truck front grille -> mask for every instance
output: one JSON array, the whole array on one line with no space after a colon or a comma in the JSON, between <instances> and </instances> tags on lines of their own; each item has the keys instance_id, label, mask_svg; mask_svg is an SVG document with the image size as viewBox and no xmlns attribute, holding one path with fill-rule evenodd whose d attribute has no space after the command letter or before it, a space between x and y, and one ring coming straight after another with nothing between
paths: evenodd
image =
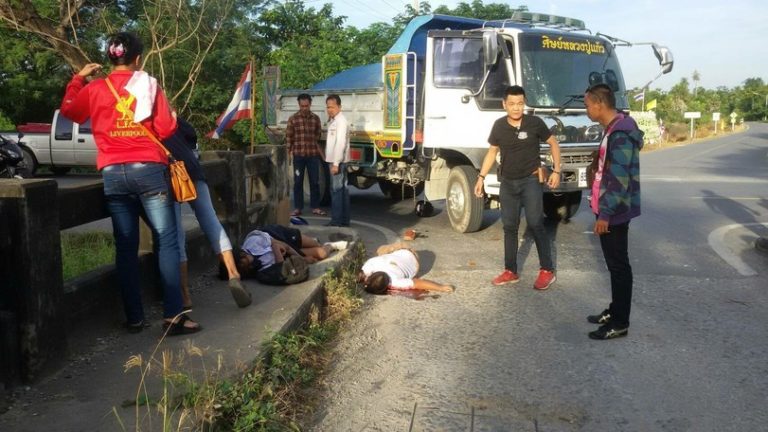
<instances>
[{"instance_id":1,"label":"truck front grille","mask_svg":"<svg viewBox=\"0 0 768 432\"><path fill-rule=\"evenodd\" d=\"M591 163L592 159L591 154L561 154L561 165L587 165Z\"/></svg>"}]
</instances>

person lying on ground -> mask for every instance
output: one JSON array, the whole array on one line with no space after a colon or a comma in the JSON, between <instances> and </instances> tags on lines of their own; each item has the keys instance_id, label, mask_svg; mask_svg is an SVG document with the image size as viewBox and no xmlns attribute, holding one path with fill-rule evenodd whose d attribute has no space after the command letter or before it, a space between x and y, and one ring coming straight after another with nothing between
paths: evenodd
<instances>
[{"instance_id":1,"label":"person lying on ground","mask_svg":"<svg viewBox=\"0 0 768 432\"><path fill-rule=\"evenodd\" d=\"M391 291L419 290L424 291L451 292L456 288L450 285L441 284L427 279L416 278L419 268L418 254L406 244L399 242L382 246L377 249L377 256L368 259L363 265L362 269L358 275L358 280L363 283L366 291L372 294L383 295Z\"/></svg>"},{"instance_id":2,"label":"person lying on ground","mask_svg":"<svg viewBox=\"0 0 768 432\"><path fill-rule=\"evenodd\" d=\"M308 269L307 264L312 264L324 260L334 251L346 249L348 243L344 241L329 242L321 244L317 239L301 233L298 229L279 225L268 225L249 233L244 240L238 258L238 269L242 277L253 277L264 283L271 284L283 284L298 283L307 277L294 279L283 275L282 280L279 275L281 268L287 266L286 261L290 261L290 265ZM225 274L220 267L220 277Z\"/></svg>"}]
</instances>

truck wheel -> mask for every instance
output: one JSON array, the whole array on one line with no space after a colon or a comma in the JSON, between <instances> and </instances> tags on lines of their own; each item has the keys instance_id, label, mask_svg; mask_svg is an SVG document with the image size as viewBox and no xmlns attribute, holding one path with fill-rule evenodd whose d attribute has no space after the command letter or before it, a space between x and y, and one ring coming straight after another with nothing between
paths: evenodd
<instances>
[{"instance_id":1,"label":"truck wheel","mask_svg":"<svg viewBox=\"0 0 768 432\"><path fill-rule=\"evenodd\" d=\"M66 175L71 169L71 167L50 167L50 171L55 175L60 176Z\"/></svg>"},{"instance_id":2,"label":"truck wheel","mask_svg":"<svg viewBox=\"0 0 768 432\"><path fill-rule=\"evenodd\" d=\"M576 214L580 206L582 198L582 191L574 191L576 192L560 193L562 194L544 193L544 200L543 204L545 216L552 221L568 223L572 217Z\"/></svg>"},{"instance_id":3,"label":"truck wheel","mask_svg":"<svg viewBox=\"0 0 768 432\"><path fill-rule=\"evenodd\" d=\"M394 200L400 200L417 196L423 192L424 188L424 183L422 182L415 187L407 186L402 186L401 184L382 179L379 179L378 182L380 189L385 196Z\"/></svg>"},{"instance_id":4,"label":"truck wheel","mask_svg":"<svg viewBox=\"0 0 768 432\"><path fill-rule=\"evenodd\" d=\"M37 162L34 156L30 150L26 148L22 148L23 157L22 166L21 163L17 170L22 177L27 178L33 178L37 170L38 166Z\"/></svg>"},{"instance_id":5,"label":"truck wheel","mask_svg":"<svg viewBox=\"0 0 768 432\"><path fill-rule=\"evenodd\" d=\"M446 202L447 212L452 226L456 231L464 233L473 232L477 231L481 225L483 216L484 202L483 198L479 198L474 195L474 185L477 179L477 173L475 168L466 165L462 165L451 169L448 180L447 198Z\"/></svg>"},{"instance_id":6,"label":"truck wheel","mask_svg":"<svg viewBox=\"0 0 768 432\"><path fill-rule=\"evenodd\" d=\"M368 189L377 183L377 179L369 177L358 175L350 174L348 178L349 184L355 186L357 189L364 190Z\"/></svg>"}]
</instances>

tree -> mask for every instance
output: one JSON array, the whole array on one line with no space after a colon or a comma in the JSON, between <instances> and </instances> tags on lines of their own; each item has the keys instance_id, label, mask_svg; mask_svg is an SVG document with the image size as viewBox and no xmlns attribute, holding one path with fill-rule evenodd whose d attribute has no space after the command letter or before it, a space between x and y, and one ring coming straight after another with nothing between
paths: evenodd
<instances>
[{"instance_id":1,"label":"tree","mask_svg":"<svg viewBox=\"0 0 768 432\"><path fill-rule=\"evenodd\" d=\"M698 83L700 80L700 75L698 71L696 70L695 69L692 75L692 80L694 83L694 97L696 96L698 87Z\"/></svg>"},{"instance_id":2,"label":"tree","mask_svg":"<svg viewBox=\"0 0 768 432\"><path fill-rule=\"evenodd\" d=\"M517 11L523 12L528 11L528 7L524 5L514 8L506 4L500 3L495 3L483 4L483 0L473 0L470 4L463 2L459 3L453 10L443 5L435 9L433 13L440 14L453 15L457 16L487 20L497 20L510 18Z\"/></svg>"}]
</instances>

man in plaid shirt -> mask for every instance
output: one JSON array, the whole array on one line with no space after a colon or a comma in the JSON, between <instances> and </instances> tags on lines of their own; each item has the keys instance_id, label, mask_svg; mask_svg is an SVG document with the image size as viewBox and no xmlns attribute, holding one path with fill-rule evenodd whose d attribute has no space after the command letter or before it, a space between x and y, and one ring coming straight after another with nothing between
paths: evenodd
<instances>
[{"instance_id":1,"label":"man in plaid shirt","mask_svg":"<svg viewBox=\"0 0 768 432\"><path fill-rule=\"evenodd\" d=\"M309 94L302 93L298 97L299 111L292 115L288 120L286 132L286 143L289 154L293 157L294 177L294 210L291 215L300 216L304 205L304 194L303 185L305 168L309 175L310 195L310 203L313 214L323 216L328 215L320 208L319 171L323 154L318 144L321 134L321 122L319 117L310 110L312 98Z\"/></svg>"}]
</instances>

